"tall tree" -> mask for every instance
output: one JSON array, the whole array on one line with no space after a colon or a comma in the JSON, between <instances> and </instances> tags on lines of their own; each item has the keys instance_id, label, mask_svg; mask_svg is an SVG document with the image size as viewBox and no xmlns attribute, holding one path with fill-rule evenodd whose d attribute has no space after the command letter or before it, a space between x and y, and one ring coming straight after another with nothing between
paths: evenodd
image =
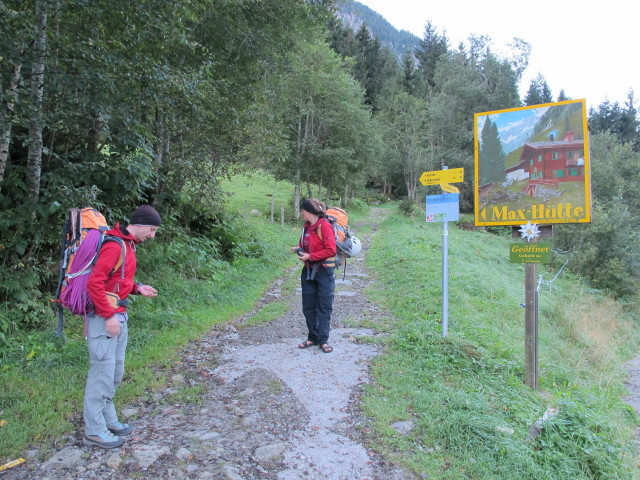
<instances>
[{"instance_id":1,"label":"tall tree","mask_svg":"<svg viewBox=\"0 0 640 480\"><path fill-rule=\"evenodd\" d=\"M591 108L589 112L589 127L592 132L609 132L617 136L620 142L625 143L630 143L635 151L640 151L640 120L637 115L637 111L635 107L634 92L630 90L623 108L618 102L612 103L607 100L599 105L597 109Z\"/></svg>"},{"instance_id":2,"label":"tall tree","mask_svg":"<svg viewBox=\"0 0 640 480\"><path fill-rule=\"evenodd\" d=\"M524 100L524 104L528 106L553 102L551 91L545 79L542 74L538 74L531 82Z\"/></svg>"},{"instance_id":3,"label":"tall tree","mask_svg":"<svg viewBox=\"0 0 640 480\"><path fill-rule=\"evenodd\" d=\"M386 147L387 159L387 168L392 171L401 172L408 198L415 200L418 180L422 172L428 170L429 163L425 146L425 140L426 102L403 91L399 91L388 102L380 113L378 119L383 129L382 138Z\"/></svg>"},{"instance_id":4,"label":"tall tree","mask_svg":"<svg viewBox=\"0 0 640 480\"><path fill-rule=\"evenodd\" d=\"M31 88L31 107L28 144L27 174L28 196L31 202L35 204L40 192L40 185L43 143L43 105L45 74L45 60L47 44L47 29L48 7L46 0L35 0L33 53L30 82Z\"/></svg>"},{"instance_id":5,"label":"tall tree","mask_svg":"<svg viewBox=\"0 0 640 480\"><path fill-rule=\"evenodd\" d=\"M381 45L379 40L372 36L366 25L362 24L356 35L356 39L358 48L353 71L355 77L365 89L366 101L372 108L374 112L378 110L379 106L380 95L388 79L396 71L389 71L388 65L391 61L395 66L396 62L390 55Z\"/></svg>"},{"instance_id":6,"label":"tall tree","mask_svg":"<svg viewBox=\"0 0 640 480\"><path fill-rule=\"evenodd\" d=\"M359 83L351 76L340 58L326 43L317 42L301 42L288 58L289 69L286 74L279 77L280 85L272 93L271 103L275 109L282 112L279 124L286 126L287 143L291 155L281 157L270 163L270 169L281 179L286 179L294 183L294 201L299 204L304 184L321 183L327 190L325 196L337 191L344 198L343 192L352 192L359 179L363 178L362 160L366 159L368 127L370 108L364 104L364 91Z\"/></svg>"},{"instance_id":7,"label":"tall tree","mask_svg":"<svg viewBox=\"0 0 640 480\"><path fill-rule=\"evenodd\" d=\"M420 42L419 48L416 50L415 55L419 63L418 69L422 77L426 84L427 88L431 89L435 86L435 82L434 78L437 64L441 57L445 56L448 51L448 41L445 34L439 34L436 27L430 21L426 24L423 37Z\"/></svg>"},{"instance_id":8,"label":"tall tree","mask_svg":"<svg viewBox=\"0 0 640 480\"><path fill-rule=\"evenodd\" d=\"M402 61L402 76L400 80L400 86L403 90L412 95L417 93L417 69L415 61L415 55L411 52L408 51L403 54Z\"/></svg>"}]
</instances>

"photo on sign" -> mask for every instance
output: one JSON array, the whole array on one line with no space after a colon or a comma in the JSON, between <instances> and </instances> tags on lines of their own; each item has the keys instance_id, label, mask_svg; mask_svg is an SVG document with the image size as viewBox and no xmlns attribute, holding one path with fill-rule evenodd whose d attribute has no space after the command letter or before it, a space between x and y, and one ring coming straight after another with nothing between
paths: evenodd
<instances>
[{"instance_id":1,"label":"photo on sign","mask_svg":"<svg viewBox=\"0 0 640 480\"><path fill-rule=\"evenodd\" d=\"M538 224L579 223L590 222L591 210L591 195L586 104L585 100L576 100L505 110L479 113L474 116L475 144L475 225L519 225L529 221Z\"/></svg>"}]
</instances>

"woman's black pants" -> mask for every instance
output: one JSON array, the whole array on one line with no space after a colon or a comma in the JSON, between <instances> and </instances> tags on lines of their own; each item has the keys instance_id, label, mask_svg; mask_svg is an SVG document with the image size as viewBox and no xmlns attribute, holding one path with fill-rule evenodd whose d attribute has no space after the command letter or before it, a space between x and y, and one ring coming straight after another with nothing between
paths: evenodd
<instances>
[{"instance_id":1,"label":"woman's black pants","mask_svg":"<svg viewBox=\"0 0 640 480\"><path fill-rule=\"evenodd\" d=\"M301 278L302 299L303 313L305 317L308 329L308 341L321 345L327 343L329 338L330 324L334 294L335 281L334 268L318 266L315 272L315 275L311 275L312 272L307 265L302 269Z\"/></svg>"}]
</instances>

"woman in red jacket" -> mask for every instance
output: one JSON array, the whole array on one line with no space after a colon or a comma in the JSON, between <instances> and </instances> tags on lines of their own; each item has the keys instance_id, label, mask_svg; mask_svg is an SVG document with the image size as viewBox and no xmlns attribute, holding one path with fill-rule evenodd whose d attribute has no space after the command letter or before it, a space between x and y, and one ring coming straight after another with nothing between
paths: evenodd
<instances>
[{"instance_id":1,"label":"woman in red jacket","mask_svg":"<svg viewBox=\"0 0 640 480\"><path fill-rule=\"evenodd\" d=\"M308 338L300 344L299 348L304 349L318 345L324 353L329 353L334 349L328 344L335 283L334 271L336 259L336 244L333 228L324 215L326 211L326 206L316 199L311 198L304 201L301 207L301 212L305 222L299 245L291 248L305 264L301 274L302 300L303 311L308 329Z\"/></svg>"}]
</instances>

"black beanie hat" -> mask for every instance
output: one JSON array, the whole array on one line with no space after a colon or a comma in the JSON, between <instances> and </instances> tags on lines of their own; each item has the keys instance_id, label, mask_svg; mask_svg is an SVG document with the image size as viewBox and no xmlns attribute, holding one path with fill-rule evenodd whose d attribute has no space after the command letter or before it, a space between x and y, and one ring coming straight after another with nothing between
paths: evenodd
<instances>
[{"instance_id":1,"label":"black beanie hat","mask_svg":"<svg viewBox=\"0 0 640 480\"><path fill-rule=\"evenodd\" d=\"M149 205L142 205L135 210L131 216L129 223L133 225L154 226L161 226L161 220L160 216L156 210Z\"/></svg>"}]
</instances>

